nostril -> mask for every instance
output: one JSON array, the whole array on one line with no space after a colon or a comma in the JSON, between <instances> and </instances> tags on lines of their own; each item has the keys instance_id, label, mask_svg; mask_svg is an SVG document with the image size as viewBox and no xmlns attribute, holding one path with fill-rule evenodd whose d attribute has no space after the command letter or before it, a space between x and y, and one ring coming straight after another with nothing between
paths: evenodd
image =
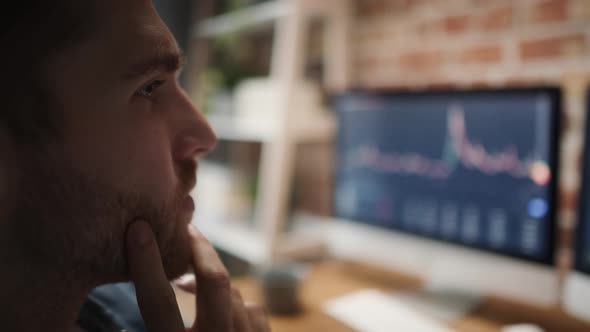
<instances>
[{"instance_id":1,"label":"nostril","mask_svg":"<svg viewBox=\"0 0 590 332\"><path fill-rule=\"evenodd\" d=\"M212 142L209 140L205 140L192 136L185 136L177 141L175 152L175 159L180 160L197 159L202 157L212 151L216 144L216 141Z\"/></svg>"},{"instance_id":2,"label":"nostril","mask_svg":"<svg viewBox=\"0 0 590 332\"><path fill-rule=\"evenodd\" d=\"M178 139L177 145L175 151L175 159L182 160L194 159L199 149L199 142L194 138L187 136L185 136L179 140Z\"/></svg>"},{"instance_id":3,"label":"nostril","mask_svg":"<svg viewBox=\"0 0 590 332\"><path fill-rule=\"evenodd\" d=\"M212 151L212 149L202 148L203 149L198 149L195 154L195 159L198 159L203 157Z\"/></svg>"}]
</instances>

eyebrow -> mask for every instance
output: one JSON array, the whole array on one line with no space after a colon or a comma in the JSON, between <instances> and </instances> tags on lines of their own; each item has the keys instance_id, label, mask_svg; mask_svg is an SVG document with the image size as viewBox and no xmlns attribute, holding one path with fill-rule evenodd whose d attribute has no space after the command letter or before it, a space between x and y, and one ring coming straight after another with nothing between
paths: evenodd
<instances>
[{"instance_id":1,"label":"eyebrow","mask_svg":"<svg viewBox=\"0 0 590 332\"><path fill-rule=\"evenodd\" d=\"M163 71L169 73L177 72L186 64L186 57L180 52L171 52L169 53L161 54L144 61L131 65L124 76L125 79L131 79L145 76L158 71Z\"/></svg>"}]
</instances>

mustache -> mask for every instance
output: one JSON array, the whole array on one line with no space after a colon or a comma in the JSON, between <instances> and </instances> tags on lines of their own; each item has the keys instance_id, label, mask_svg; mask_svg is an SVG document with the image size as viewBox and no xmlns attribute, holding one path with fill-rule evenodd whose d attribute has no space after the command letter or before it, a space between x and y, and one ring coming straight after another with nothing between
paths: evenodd
<instances>
[{"instance_id":1,"label":"mustache","mask_svg":"<svg viewBox=\"0 0 590 332\"><path fill-rule=\"evenodd\" d=\"M195 160L186 160L188 161L183 161L178 164L179 191L182 196L189 194L196 185L196 177L198 165Z\"/></svg>"}]
</instances>

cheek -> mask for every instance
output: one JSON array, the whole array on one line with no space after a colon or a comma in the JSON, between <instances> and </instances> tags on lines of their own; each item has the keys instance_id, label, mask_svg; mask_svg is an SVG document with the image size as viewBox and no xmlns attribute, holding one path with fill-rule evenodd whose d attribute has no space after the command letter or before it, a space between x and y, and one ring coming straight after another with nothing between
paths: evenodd
<instances>
[{"instance_id":1,"label":"cheek","mask_svg":"<svg viewBox=\"0 0 590 332\"><path fill-rule=\"evenodd\" d=\"M172 158L171 144L166 128L162 123L155 121L136 122L127 122L127 126L121 125L98 131L88 132L83 136L71 140L73 143L67 153L72 158L71 163L83 173L96 178L102 183L111 185L121 191L132 191L145 194L157 201L164 200L174 193L176 180Z\"/></svg>"},{"instance_id":2,"label":"cheek","mask_svg":"<svg viewBox=\"0 0 590 332\"><path fill-rule=\"evenodd\" d=\"M113 165L117 165L117 175L127 188L132 188L155 199L157 201L161 201L169 197L174 193L176 180L172 158L171 144L167 128L166 128L161 121L153 121L140 123L135 132L127 132L128 138L122 142L116 152L111 154L117 159L112 161Z\"/></svg>"},{"instance_id":3,"label":"cheek","mask_svg":"<svg viewBox=\"0 0 590 332\"><path fill-rule=\"evenodd\" d=\"M161 138L153 137L149 140L146 140L143 145L135 148L135 159L128 164L129 172L133 174L132 181L137 182L138 189L159 200L170 197L175 193L176 180L170 147L167 139Z\"/></svg>"}]
</instances>

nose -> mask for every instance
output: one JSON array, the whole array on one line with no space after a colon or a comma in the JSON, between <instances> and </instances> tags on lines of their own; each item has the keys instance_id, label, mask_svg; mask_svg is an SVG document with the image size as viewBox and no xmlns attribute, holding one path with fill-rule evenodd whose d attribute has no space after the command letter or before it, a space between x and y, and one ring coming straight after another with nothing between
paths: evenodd
<instances>
[{"instance_id":1,"label":"nose","mask_svg":"<svg viewBox=\"0 0 590 332\"><path fill-rule=\"evenodd\" d=\"M214 149L217 143L217 138L208 122L202 114L196 108L186 95L184 91L181 91L180 112L173 112L178 114L176 121L178 127L175 142L174 152L176 160L180 160L197 159L210 152Z\"/></svg>"}]
</instances>

